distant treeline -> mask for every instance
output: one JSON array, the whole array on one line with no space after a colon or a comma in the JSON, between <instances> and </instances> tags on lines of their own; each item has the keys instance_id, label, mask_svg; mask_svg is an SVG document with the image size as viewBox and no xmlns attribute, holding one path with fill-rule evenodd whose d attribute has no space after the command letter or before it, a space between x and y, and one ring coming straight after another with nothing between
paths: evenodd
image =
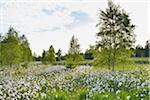
<instances>
[{"instance_id":1,"label":"distant treeline","mask_svg":"<svg viewBox=\"0 0 150 100\"><path fill-rule=\"evenodd\" d=\"M62 51L60 48L55 54L55 50L53 46L51 45L48 51L44 50L43 51L42 56L37 56L34 54L32 54L32 52L30 48L29 43L25 35L20 36L16 30L12 27L10 27L8 31L4 36L0 35L0 65L10 65L10 66L14 64L18 64L27 62L36 61L41 61L44 63L53 63L61 61L65 64L63 61L66 61L68 57L69 53L62 55ZM137 45L136 48L132 49L133 51L133 55L132 53L131 57L150 57L150 40L148 40L145 45L144 47ZM90 46L89 50L88 48L84 53L79 52L79 50L76 51L78 51L76 56L78 56L81 61L80 63L83 63L83 59L87 61L95 59L94 58L94 54L95 48L94 46ZM75 38L73 35L72 40L70 43L70 45L73 44L74 41L74 45L80 45L75 43L77 43L77 39L73 39ZM135 60L135 62L139 62L139 61ZM142 62L144 61L142 60L140 60L140 62ZM71 47L70 50L72 52L71 50L73 50Z\"/></svg>"},{"instance_id":2,"label":"distant treeline","mask_svg":"<svg viewBox=\"0 0 150 100\"><path fill-rule=\"evenodd\" d=\"M97 25L96 25L99 30L99 31L96 35L98 39L95 44L88 49L83 53L82 51L81 53L80 45L78 39L74 36L72 36L72 37L69 44L69 48L68 52L64 55L63 56L62 51L60 48L56 53L55 51L55 47L51 44L48 50L43 50L42 55L40 56L36 56L36 54L32 54L29 44L29 43L25 35L20 36L16 30L14 28L10 27L7 33L2 36L0 34L0 65L10 65L10 66L23 63L27 63L33 61L40 61L44 64L55 64L58 62L62 62L66 67L73 68L79 65L84 64L90 64L92 63L88 61L92 61L93 66L101 67L102 66L107 66L111 67L112 71L114 71L116 66L120 64L128 64L130 63L132 59L131 58L145 57L146 58L150 57L150 40L147 40L147 41L144 47L143 47L139 45L134 48L133 49L135 42L135 36L134 31L136 27L135 26L137 25L132 24L132 22L128 13L118 5L114 4L112 1L108 1L108 4L106 9L104 10L100 10L99 15L99 19ZM139 62L138 60L134 59L135 62ZM140 60L143 64L144 59ZM147 64L148 60L146 60Z\"/></svg>"},{"instance_id":3,"label":"distant treeline","mask_svg":"<svg viewBox=\"0 0 150 100\"><path fill-rule=\"evenodd\" d=\"M144 47L140 46L142 45L137 45L136 48L131 49L133 50L133 54L130 56L133 58L143 58L144 57L149 58L150 56L150 48L149 50L150 46L150 40L146 41L146 43ZM95 47L91 46L89 50L88 48L84 53L80 53L81 57L82 55L84 59L87 60L93 60L94 59L93 52L93 48ZM61 52L60 48L56 54L56 61L65 60L66 60L67 54L62 56L62 55L61 54L62 50ZM34 55L34 59L37 61L41 61L42 57L43 56L37 56L39 57L35 56ZM58 57L58 54L61 55L61 57Z\"/></svg>"},{"instance_id":4,"label":"distant treeline","mask_svg":"<svg viewBox=\"0 0 150 100\"><path fill-rule=\"evenodd\" d=\"M141 45L137 45L135 51L135 57L150 57L150 40L148 41L147 41L145 46L143 48Z\"/></svg>"}]
</instances>

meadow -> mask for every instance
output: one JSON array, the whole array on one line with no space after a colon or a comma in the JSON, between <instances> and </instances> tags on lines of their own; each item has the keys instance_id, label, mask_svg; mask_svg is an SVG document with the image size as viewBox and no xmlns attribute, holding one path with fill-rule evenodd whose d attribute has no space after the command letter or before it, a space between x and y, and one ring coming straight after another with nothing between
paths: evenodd
<instances>
[{"instance_id":1,"label":"meadow","mask_svg":"<svg viewBox=\"0 0 150 100\"><path fill-rule=\"evenodd\" d=\"M4 6L4 15L2 19L4 23L4 27L0 32L0 100L150 100L150 39L148 39L145 23L147 19L140 16L144 16L143 11L147 11L146 9L140 10L139 9L145 8L146 0L144 3L143 7L138 4L136 9L132 7L136 5L131 5L129 12L122 8L119 4L115 4L112 0L108 0L107 6L104 10L100 2L98 6L96 2L89 2L81 6L74 2L71 2L63 4L62 1L54 3L56 0L52 1L53 3L46 1L45 4L38 2L38 7L35 2L30 5L23 3L15 5L18 0L13 0L12 4ZM132 10L138 11L132 14ZM134 24L132 21L132 16L134 20ZM37 0L42 2L44 0ZM140 21L142 22L136 22L136 20ZM137 34L139 38L136 39ZM96 35L96 42L94 39ZM70 38L70 43L68 40ZM140 45L145 43L145 45ZM80 46L81 43L82 49ZM146 16L147 12L145 12ZM27 36L29 40L28 42Z\"/></svg>"},{"instance_id":2,"label":"meadow","mask_svg":"<svg viewBox=\"0 0 150 100\"><path fill-rule=\"evenodd\" d=\"M38 62L33 62L35 63L30 63L26 66L22 65L14 66L10 67L6 66L0 67L0 99L3 100L17 100L15 99L24 100L79 100L149 100L150 92L150 85L149 87L150 81L150 69L149 64L133 64L128 65L129 67L124 68L124 70L122 66L115 66L118 67L114 73L106 68L100 68L94 67L87 65L82 65L77 67L73 69L67 68L63 65L43 65L42 63Z\"/></svg>"}]
</instances>

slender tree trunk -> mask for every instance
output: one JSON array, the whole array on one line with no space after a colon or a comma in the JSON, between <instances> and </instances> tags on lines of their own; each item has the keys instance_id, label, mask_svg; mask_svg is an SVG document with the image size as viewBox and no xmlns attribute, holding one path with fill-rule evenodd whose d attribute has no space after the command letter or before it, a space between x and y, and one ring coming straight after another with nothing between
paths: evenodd
<instances>
[{"instance_id":1,"label":"slender tree trunk","mask_svg":"<svg viewBox=\"0 0 150 100\"><path fill-rule=\"evenodd\" d=\"M12 67L12 63L10 63L10 67Z\"/></svg>"},{"instance_id":2,"label":"slender tree trunk","mask_svg":"<svg viewBox=\"0 0 150 100\"><path fill-rule=\"evenodd\" d=\"M108 66L110 70L111 68L111 50L108 50L109 54L108 52Z\"/></svg>"},{"instance_id":3,"label":"slender tree trunk","mask_svg":"<svg viewBox=\"0 0 150 100\"><path fill-rule=\"evenodd\" d=\"M115 71L116 61L116 49L114 49L113 58L112 62L113 60L112 65L112 71Z\"/></svg>"},{"instance_id":4,"label":"slender tree trunk","mask_svg":"<svg viewBox=\"0 0 150 100\"><path fill-rule=\"evenodd\" d=\"M114 48L112 49L113 51L113 60L112 71L115 71L116 61L116 50L117 52L116 45L116 35L113 27L114 37L113 41L114 45Z\"/></svg>"}]
</instances>

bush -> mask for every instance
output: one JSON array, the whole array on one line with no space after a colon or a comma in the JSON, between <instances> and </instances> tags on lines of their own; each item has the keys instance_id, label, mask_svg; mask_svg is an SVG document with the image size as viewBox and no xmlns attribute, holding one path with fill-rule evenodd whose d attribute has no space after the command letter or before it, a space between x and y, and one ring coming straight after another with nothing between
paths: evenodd
<instances>
[{"instance_id":1,"label":"bush","mask_svg":"<svg viewBox=\"0 0 150 100\"><path fill-rule=\"evenodd\" d=\"M67 56L66 63L66 67L69 68L74 68L79 65L80 65L83 60L85 60L82 58L84 57L79 54L77 54L71 55L71 54Z\"/></svg>"}]
</instances>

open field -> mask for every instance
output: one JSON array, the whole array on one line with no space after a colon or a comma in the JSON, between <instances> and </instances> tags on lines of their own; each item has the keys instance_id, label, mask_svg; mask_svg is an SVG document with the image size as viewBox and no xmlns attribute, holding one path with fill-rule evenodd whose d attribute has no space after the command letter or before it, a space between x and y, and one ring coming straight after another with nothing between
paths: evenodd
<instances>
[{"instance_id":1,"label":"open field","mask_svg":"<svg viewBox=\"0 0 150 100\"><path fill-rule=\"evenodd\" d=\"M111 100L138 100L142 99L144 100L148 100L150 95L149 87L150 81L150 68L148 64L138 65L134 65L132 68L125 71L120 71L112 72L108 70L103 70L100 68L95 68L88 66L81 66L77 67L74 69L68 69L64 66L58 65L53 66L49 65L35 64L36 63L32 64L27 65L29 66L24 67L20 66L16 67L1 67L0 70L0 99L3 100L11 100L15 99L24 100L22 99L29 100L33 99L40 100L106 100L104 99ZM118 68L116 69L122 69L122 67Z\"/></svg>"},{"instance_id":2,"label":"open field","mask_svg":"<svg viewBox=\"0 0 150 100\"><path fill-rule=\"evenodd\" d=\"M148 20L148 10L150 6L148 0L0 0L0 76L0 100L150 100L150 38L147 25L150 24Z\"/></svg>"}]
</instances>

